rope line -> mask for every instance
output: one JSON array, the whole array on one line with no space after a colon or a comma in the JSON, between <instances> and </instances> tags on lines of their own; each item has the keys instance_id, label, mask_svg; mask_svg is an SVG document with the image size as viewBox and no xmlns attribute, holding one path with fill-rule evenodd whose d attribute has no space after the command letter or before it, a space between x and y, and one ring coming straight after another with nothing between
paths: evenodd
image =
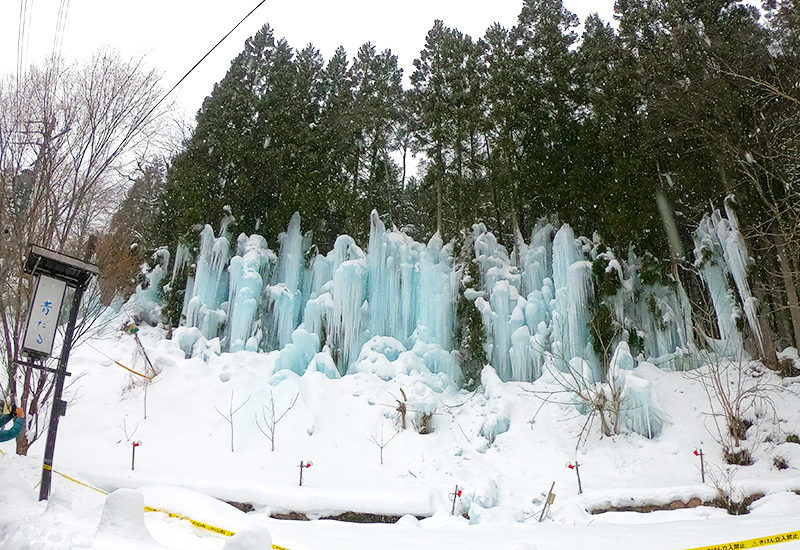
<instances>
[{"instance_id":1,"label":"rope line","mask_svg":"<svg viewBox=\"0 0 800 550\"><path fill-rule=\"evenodd\" d=\"M84 342L86 345L102 355L117 365L130 372L146 379L151 380L154 378L138 372L134 370L129 368L116 360L104 352L100 350L88 342Z\"/></svg>"},{"instance_id":2,"label":"rope line","mask_svg":"<svg viewBox=\"0 0 800 550\"><path fill-rule=\"evenodd\" d=\"M188 521L194 526L215 533L230 537L236 534L234 531L227 530L216 526L195 520L189 517L174 513L164 510L147 506L144 506L144 512L153 512L164 513L169 517ZM52 471L70 481L82 486L106 495L110 493L83 482L57 471L47 464L43 464L43 469ZM271 550L288 550L287 548L273 544Z\"/></svg>"}]
</instances>

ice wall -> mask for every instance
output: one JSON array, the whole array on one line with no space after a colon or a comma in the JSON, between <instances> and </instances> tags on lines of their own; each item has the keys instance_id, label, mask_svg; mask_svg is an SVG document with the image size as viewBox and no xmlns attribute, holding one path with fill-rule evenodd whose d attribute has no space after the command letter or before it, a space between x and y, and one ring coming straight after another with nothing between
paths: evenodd
<instances>
[{"instance_id":1,"label":"ice wall","mask_svg":"<svg viewBox=\"0 0 800 550\"><path fill-rule=\"evenodd\" d=\"M302 235L300 215L295 214L279 240L281 254L275 255L260 235L239 236L232 258L226 222L218 238L208 225L202 231L194 271L188 279L184 311L187 326L199 328L205 339L220 337L222 350L279 350L278 367L301 373L317 361L317 354L329 355L341 376L351 371L367 342L389 337L420 362L404 360L402 365L421 365L456 382L461 376L453 350L460 271L453 261L452 247L435 234L426 245L386 226L375 211L370 215L370 238L365 252L348 235L339 237L330 253L310 255L310 237ZM529 245L519 238L511 255L481 223L472 228L470 245L479 267L482 289L471 294L485 325L487 357L502 380L532 381L540 377L548 363L564 372L575 362L596 382L607 383L608 357L596 357L590 329L593 308L601 301L609 307L618 332L610 346L622 341L638 341L636 353L663 368L681 369L693 366L692 320L690 304L679 282L645 285L640 274L642 262L631 249L626 263L604 247L598 238L576 237L570 226L541 222L532 229ZM747 255L734 213L730 207L726 219L718 212L704 219L696 237L697 264L710 291L721 338L717 348L742 349L738 321L755 322L755 303L746 280ZM597 261L615 281L611 291L594 289ZM322 368L333 376L327 361Z\"/></svg>"},{"instance_id":2,"label":"ice wall","mask_svg":"<svg viewBox=\"0 0 800 550\"><path fill-rule=\"evenodd\" d=\"M553 360L559 369L567 370L571 358L581 358L597 371L598 365L589 338L589 303L592 297L591 266L578 246L571 228L567 225L562 226L553 238L553 226L540 222L533 231L530 246L520 243L520 267L513 265L506 250L482 224L473 227L475 255L479 263L487 299L477 298L476 305L482 313L489 338L491 363L502 380L530 381L538 378L547 359Z\"/></svg>"}]
</instances>

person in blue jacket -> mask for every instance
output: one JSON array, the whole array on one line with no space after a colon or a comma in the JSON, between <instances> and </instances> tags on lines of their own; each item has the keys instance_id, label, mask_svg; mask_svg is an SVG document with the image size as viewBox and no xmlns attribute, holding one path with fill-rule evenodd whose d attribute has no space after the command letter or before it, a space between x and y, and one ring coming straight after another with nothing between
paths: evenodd
<instances>
[{"instance_id":1,"label":"person in blue jacket","mask_svg":"<svg viewBox=\"0 0 800 550\"><path fill-rule=\"evenodd\" d=\"M24 424L24 413L22 407L16 407L16 419L11 413L3 415L0 415L0 427L4 426L7 422L14 418L13 426L9 429L5 430L0 430L0 442L8 441L15 438L22 431Z\"/></svg>"}]
</instances>

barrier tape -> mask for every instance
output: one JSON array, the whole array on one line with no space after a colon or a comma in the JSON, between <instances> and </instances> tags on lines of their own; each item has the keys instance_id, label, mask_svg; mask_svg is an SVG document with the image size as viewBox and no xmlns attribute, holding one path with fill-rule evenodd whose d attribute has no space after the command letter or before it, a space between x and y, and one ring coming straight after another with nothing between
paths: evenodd
<instances>
[{"instance_id":1,"label":"barrier tape","mask_svg":"<svg viewBox=\"0 0 800 550\"><path fill-rule=\"evenodd\" d=\"M152 381L153 377L140 373L134 370L129 368L121 363L115 360L107 354L93 346L87 342L85 343L94 350L124 369L136 375Z\"/></svg>"},{"instance_id":2,"label":"barrier tape","mask_svg":"<svg viewBox=\"0 0 800 550\"><path fill-rule=\"evenodd\" d=\"M755 548L787 542L800 541L800 531L790 532L734 542L694 548L686 550L734 550Z\"/></svg>"},{"instance_id":3,"label":"barrier tape","mask_svg":"<svg viewBox=\"0 0 800 550\"><path fill-rule=\"evenodd\" d=\"M235 532L201 522L195 520L189 517L176 514L160 509L145 506L144 509L147 512L157 512L166 514L170 517L188 521L196 527L226 536L233 536ZM47 464L43 464L43 468L51 471L70 481L103 494L107 496L108 492L97 488L57 471ZM272 547L273 550L288 550L287 548L273 544Z\"/></svg>"},{"instance_id":4,"label":"barrier tape","mask_svg":"<svg viewBox=\"0 0 800 550\"><path fill-rule=\"evenodd\" d=\"M127 367L119 362L115 360L112 360L114 363L126 370L132 373L144 378L148 380L152 380L154 378L153 377L142 374L134 370Z\"/></svg>"},{"instance_id":5,"label":"barrier tape","mask_svg":"<svg viewBox=\"0 0 800 550\"><path fill-rule=\"evenodd\" d=\"M226 536L232 536L236 533L231 531L212 525L197 521L189 517L176 514L163 510L145 506L145 511L150 512L157 512L164 513L170 517L189 521L194 526L203 529ZM272 547L273 550L288 550L287 548L273 544Z\"/></svg>"},{"instance_id":6,"label":"barrier tape","mask_svg":"<svg viewBox=\"0 0 800 550\"><path fill-rule=\"evenodd\" d=\"M145 506L144 510L148 512L157 512L164 513L170 517L188 521L196 527L220 534L227 536L233 536L235 532L194 520L194 519L176 514L163 510Z\"/></svg>"},{"instance_id":7,"label":"barrier tape","mask_svg":"<svg viewBox=\"0 0 800 550\"><path fill-rule=\"evenodd\" d=\"M69 476L57 471L47 464L43 464L43 469L51 471L61 476L66 479L100 493L106 495L109 493L107 492L95 487L77 480Z\"/></svg>"}]
</instances>

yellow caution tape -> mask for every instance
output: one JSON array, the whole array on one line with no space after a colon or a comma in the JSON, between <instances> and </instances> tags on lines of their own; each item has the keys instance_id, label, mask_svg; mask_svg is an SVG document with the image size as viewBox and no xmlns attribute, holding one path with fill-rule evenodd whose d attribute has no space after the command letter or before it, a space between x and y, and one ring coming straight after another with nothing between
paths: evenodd
<instances>
[{"instance_id":1,"label":"yellow caution tape","mask_svg":"<svg viewBox=\"0 0 800 550\"><path fill-rule=\"evenodd\" d=\"M196 527L203 529L226 536L233 536L235 532L195 520L189 517L176 514L163 510L145 506L145 511L150 512L157 512L164 513L170 517L188 521ZM288 550L287 548L273 544L272 546L273 550Z\"/></svg>"},{"instance_id":2,"label":"yellow caution tape","mask_svg":"<svg viewBox=\"0 0 800 550\"><path fill-rule=\"evenodd\" d=\"M800 531L794 531L781 534L773 535L751 539L734 542L694 548L687 550L734 550L755 548L787 542L800 541Z\"/></svg>"},{"instance_id":3,"label":"yellow caution tape","mask_svg":"<svg viewBox=\"0 0 800 550\"><path fill-rule=\"evenodd\" d=\"M145 506L145 511L150 512L158 512L163 513L171 517L188 521L196 527L220 534L227 536L233 536L235 532L201 522L195 520L191 518L159 509Z\"/></svg>"},{"instance_id":4,"label":"yellow caution tape","mask_svg":"<svg viewBox=\"0 0 800 550\"><path fill-rule=\"evenodd\" d=\"M109 493L107 492L95 487L77 480L69 476L55 470L51 466L47 464L43 464L43 469L50 470L66 479L71 481L82 486L86 487L90 489L106 495Z\"/></svg>"},{"instance_id":5,"label":"yellow caution tape","mask_svg":"<svg viewBox=\"0 0 800 550\"><path fill-rule=\"evenodd\" d=\"M117 361L113 360L114 363L126 370L132 373L144 378L148 380L152 380L154 378L153 377L142 374L134 370L129 368Z\"/></svg>"},{"instance_id":6,"label":"yellow caution tape","mask_svg":"<svg viewBox=\"0 0 800 550\"><path fill-rule=\"evenodd\" d=\"M117 365L130 372L146 379L151 380L154 378L141 373L129 368L121 363L115 360L107 354L88 343L85 344L90 347Z\"/></svg>"},{"instance_id":7,"label":"yellow caution tape","mask_svg":"<svg viewBox=\"0 0 800 550\"><path fill-rule=\"evenodd\" d=\"M146 506L143 508L147 512L156 512L163 513L171 517L188 521L196 527L220 534L226 536L232 536L236 533L231 531L205 523L197 521L191 518L159 509ZM107 492L80 481L55 470L50 466L44 463L43 468L51 471L70 481L103 494L107 495ZM288 550L287 548L273 544L272 547L275 550Z\"/></svg>"}]
</instances>

